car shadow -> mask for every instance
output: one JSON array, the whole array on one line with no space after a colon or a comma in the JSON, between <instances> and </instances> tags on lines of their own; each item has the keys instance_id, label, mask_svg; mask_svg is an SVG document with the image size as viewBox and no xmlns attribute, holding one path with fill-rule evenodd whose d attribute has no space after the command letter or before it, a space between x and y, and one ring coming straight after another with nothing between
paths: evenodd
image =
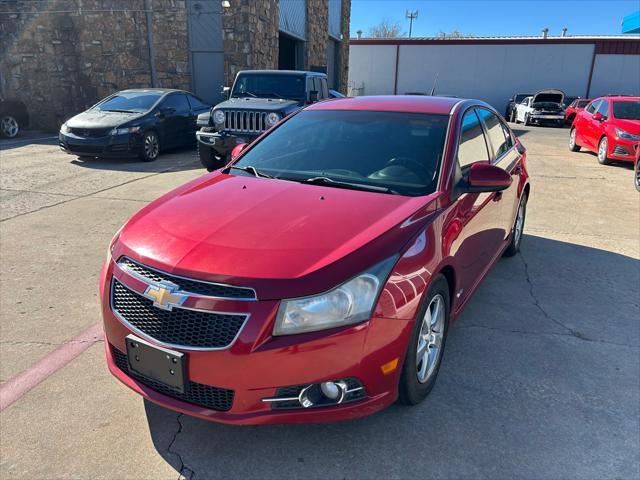
<instances>
[{"instance_id":1,"label":"car shadow","mask_svg":"<svg viewBox=\"0 0 640 480\"><path fill-rule=\"evenodd\" d=\"M512 127L511 129L514 134L518 137L522 137L528 134L529 132L529 130L525 130L520 128L514 128Z\"/></svg>"},{"instance_id":2,"label":"car shadow","mask_svg":"<svg viewBox=\"0 0 640 480\"><path fill-rule=\"evenodd\" d=\"M54 133L32 130L27 130L25 131L21 131L18 136L12 139L4 138L0 138L0 151L6 151L31 145L58 145L58 137Z\"/></svg>"},{"instance_id":3,"label":"car shadow","mask_svg":"<svg viewBox=\"0 0 640 480\"><path fill-rule=\"evenodd\" d=\"M169 150L162 152L158 158L152 162L145 162L134 156L130 157L116 158L82 157L75 157L69 162L83 168L104 170L134 172L156 172L170 170L176 171L200 169L205 171L198 158L196 148L189 146Z\"/></svg>"},{"instance_id":4,"label":"car shadow","mask_svg":"<svg viewBox=\"0 0 640 480\"><path fill-rule=\"evenodd\" d=\"M609 166L622 168L630 171L634 171L634 163L630 161L612 160L606 165L602 165L602 167L609 167ZM597 162L597 153L583 148L578 152L574 152L586 156L590 156L593 160Z\"/></svg>"},{"instance_id":5,"label":"car shadow","mask_svg":"<svg viewBox=\"0 0 640 480\"><path fill-rule=\"evenodd\" d=\"M186 478L447 478L576 477L635 476L639 449L637 409L640 341L637 289L640 279L637 259L607 251L526 234L520 255L499 261L451 329L438 382L426 401L414 407L394 406L368 417L342 423L237 427L214 423L179 414L149 402L144 402L151 439L161 457Z\"/></svg>"}]
</instances>

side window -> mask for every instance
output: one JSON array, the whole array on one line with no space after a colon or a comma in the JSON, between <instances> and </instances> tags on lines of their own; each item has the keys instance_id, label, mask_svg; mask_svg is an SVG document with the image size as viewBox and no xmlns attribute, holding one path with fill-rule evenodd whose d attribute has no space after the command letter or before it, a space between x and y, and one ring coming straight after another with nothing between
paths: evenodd
<instances>
[{"instance_id":1,"label":"side window","mask_svg":"<svg viewBox=\"0 0 640 480\"><path fill-rule=\"evenodd\" d=\"M168 96L162 103L162 107L170 107L175 109L176 113L180 113L189 112L190 108L189 104L185 95L181 93L173 93Z\"/></svg>"},{"instance_id":2,"label":"side window","mask_svg":"<svg viewBox=\"0 0 640 480\"><path fill-rule=\"evenodd\" d=\"M187 97L191 106L191 108L195 110L204 108L208 108L209 106L196 97L192 95L187 95Z\"/></svg>"},{"instance_id":3,"label":"side window","mask_svg":"<svg viewBox=\"0 0 640 480\"><path fill-rule=\"evenodd\" d=\"M608 101L603 99L597 109L597 113L599 113L606 119L608 119L609 115Z\"/></svg>"},{"instance_id":4,"label":"side window","mask_svg":"<svg viewBox=\"0 0 640 480\"><path fill-rule=\"evenodd\" d=\"M499 118L493 113L483 108L480 108L476 111L484 123L487 130L487 135L494 151L496 159L502 156L510 147L507 142L507 138L505 136L505 132Z\"/></svg>"},{"instance_id":5,"label":"side window","mask_svg":"<svg viewBox=\"0 0 640 480\"><path fill-rule=\"evenodd\" d=\"M315 77L314 80L314 88L318 93L318 98L320 99L324 99L325 97L323 93L322 87L321 84L321 78L319 77Z\"/></svg>"},{"instance_id":6,"label":"side window","mask_svg":"<svg viewBox=\"0 0 640 480\"><path fill-rule=\"evenodd\" d=\"M585 109L588 113L592 114L595 113L596 110L601 102L602 101L598 100L591 102Z\"/></svg>"},{"instance_id":7,"label":"side window","mask_svg":"<svg viewBox=\"0 0 640 480\"><path fill-rule=\"evenodd\" d=\"M488 161L489 157L484 135L479 118L474 110L469 110L463 117L461 128L460 143L458 149L458 161L461 168L465 168L471 164L480 161Z\"/></svg>"},{"instance_id":8,"label":"side window","mask_svg":"<svg viewBox=\"0 0 640 480\"><path fill-rule=\"evenodd\" d=\"M327 79L326 78L322 78L321 80L322 92L323 98L327 99L329 96L327 83Z\"/></svg>"},{"instance_id":9,"label":"side window","mask_svg":"<svg viewBox=\"0 0 640 480\"><path fill-rule=\"evenodd\" d=\"M522 100L522 105L528 106L529 104L529 97L526 97L526 98Z\"/></svg>"}]
</instances>

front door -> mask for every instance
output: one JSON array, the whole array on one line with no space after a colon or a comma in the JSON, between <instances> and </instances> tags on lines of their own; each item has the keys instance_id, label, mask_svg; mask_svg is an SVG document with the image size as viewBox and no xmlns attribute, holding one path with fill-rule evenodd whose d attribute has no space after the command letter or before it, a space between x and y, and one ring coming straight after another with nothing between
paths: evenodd
<instances>
[{"instance_id":1,"label":"front door","mask_svg":"<svg viewBox=\"0 0 640 480\"><path fill-rule=\"evenodd\" d=\"M449 254L458 258L459 290L456 294L462 302L474 288L501 248L504 238L504 226L501 213L502 195L495 195L500 192L488 193L464 193L456 201L444 230L458 231L448 247ZM460 171L463 177L473 163L490 161L490 155L480 119L474 109L469 109L463 117L457 158Z\"/></svg>"}]
</instances>

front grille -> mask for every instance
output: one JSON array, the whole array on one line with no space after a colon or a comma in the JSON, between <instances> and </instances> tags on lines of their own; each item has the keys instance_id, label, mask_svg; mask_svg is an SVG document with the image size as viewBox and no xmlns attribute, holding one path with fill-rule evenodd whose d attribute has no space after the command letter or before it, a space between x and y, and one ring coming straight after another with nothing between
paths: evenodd
<instances>
[{"instance_id":1,"label":"front grille","mask_svg":"<svg viewBox=\"0 0 640 480\"><path fill-rule=\"evenodd\" d=\"M225 110L225 130L246 133L260 133L266 129L266 112L252 111L245 111Z\"/></svg>"},{"instance_id":2,"label":"front grille","mask_svg":"<svg viewBox=\"0 0 640 480\"><path fill-rule=\"evenodd\" d=\"M205 282L176 276L145 266L133 261L126 257L119 258L118 264L121 268L131 271L154 282L169 281L177 285L181 291L200 295L224 298L253 300L257 298L253 289Z\"/></svg>"},{"instance_id":3,"label":"front grille","mask_svg":"<svg viewBox=\"0 0 640 480\"><path fill-rule=\"evenodd\" d=\"M169 386L148 378L129 369L128 359L126 354L111 346L112 354L117 367L131 377L157 391L168 396L190 403L214 410L227 411L231 409L234 398L234 391L227 389L211 386L189 381L184 393L178 391Z\"/></svg>"},{"instance_id":4,"label":"front grille","mask_svg":"<svg viewBox=\"0 0 640 480\"><path fill-rule=\"evenodd\" d=\"M277 388L275 398L296 398L296 400L286 401L272 402L272 409L276 410L283 409L293 409L304 408L297 399L303 389L309 385L302 385ZM366 398L366 393L360 382L354 378L348 378L344 380L347 385L348 390L357 389L346 394L342 404ZM320 404L316 407L327 406L326 404Z\"/></svg>"},{"instance_id":5,"label":"front grille","mask_svg":"<svg viewBox=\"0 0 640 480\"><path fill-rule=\"evenodd\" d=\"M107 136L112 129L113 128L70 128L71 133L75 134L77 136L85 138L97 138Z\"/></svg>"},{"instance_id":6,"label":"front grille","mask_svg":"<svg viewBox=\"0 0 640 480\"><path fill-rule=\"evenodd\" d=\"M228 347L234 340L246 319L246 315L197 311L175 307L170 311L155 307L152 301L127 288L114 277L112 285L112 310L138 331L159 342L180 347L191 348L207 348L211 349Z\"/></svg>"},{"instance_id":7,"label":"front grille","mask_svg":"<svg viewBox=\"0 0 640 480\"><path fill-rule=\"evenodd\" d=\"M627 149L619 145L616 145L613 150L613 153L619 155L630 155L630 154L627 150Z\"/></svg>"}]
</instances>

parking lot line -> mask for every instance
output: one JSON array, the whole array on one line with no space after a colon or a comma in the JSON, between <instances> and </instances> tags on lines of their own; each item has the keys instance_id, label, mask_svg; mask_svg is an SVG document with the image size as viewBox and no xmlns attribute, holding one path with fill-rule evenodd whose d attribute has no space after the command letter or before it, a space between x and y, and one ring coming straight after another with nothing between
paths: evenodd
<instances>
[{"instance_id":1,"label":"parking lot line","mask_svg":"<svg viewBox=\"0 0 640 480\"><path fill-rule=\"evenodd\" d=\"M23 372L10 379L0 387L0 411L1 411L13 404L25 394L54 373L65 366L92 345L103 338L102 322L97 322L72 339L66 342L32 366Z\"/></svg>"}]
</instances>

